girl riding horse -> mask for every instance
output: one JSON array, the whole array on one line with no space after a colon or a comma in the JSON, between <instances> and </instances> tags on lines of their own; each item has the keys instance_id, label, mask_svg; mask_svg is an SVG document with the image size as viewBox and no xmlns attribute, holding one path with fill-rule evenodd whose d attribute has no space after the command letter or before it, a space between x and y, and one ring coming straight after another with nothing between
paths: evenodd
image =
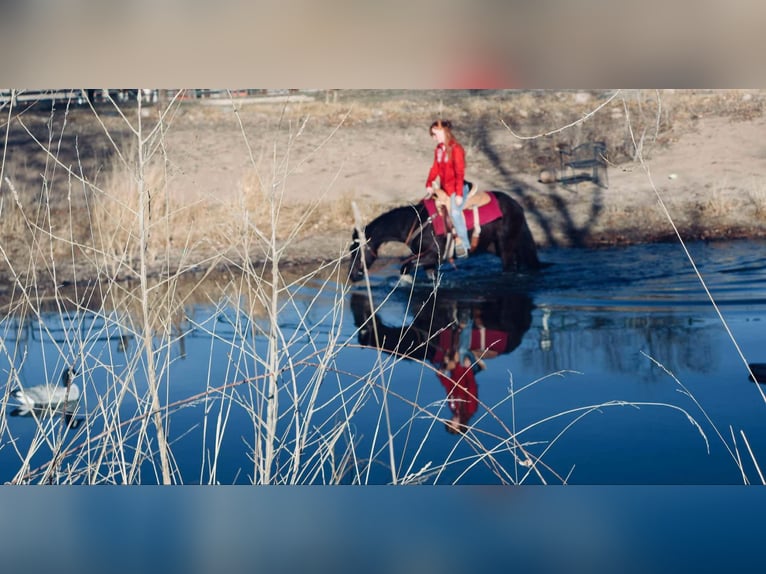
<instances>
[{"instance_id":1,"label":"girl riding horse","mask_svg":"<svg viewBox=\"0 0 766 574\"><path fill-rule=\"evenodd\" d=\"M437 143L434 153L434 160L429 172L426 182L426 198L430 198L434 195L433 184L438 176L442 193L436 193L437 205L445 201L441 196L446 194L452 220L458 239L456 243L456 256L461 257L468 257L469 244L466 226L462 211L467 193L464 193L465 181L465 150L452 133L452 123L448 120L437 120L430 125L430 135Z\"/></svg>"}]
</instances>

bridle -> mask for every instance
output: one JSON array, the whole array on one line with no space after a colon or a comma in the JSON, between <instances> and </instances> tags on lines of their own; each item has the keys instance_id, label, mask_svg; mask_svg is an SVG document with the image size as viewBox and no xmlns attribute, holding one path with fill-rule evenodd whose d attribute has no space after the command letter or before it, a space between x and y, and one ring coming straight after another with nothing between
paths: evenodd
<instances>
[{"instance_id":1,"label":"bridle","mask_svg":"<svg viewBox=\"0 0 766 574\"><path fill-rule=\"evenodd\" d=\"M364 248L368 250L371 255L375 258L379 257L378 256L376 250L372 248L369 244L369 242L365 240L363 246ZM362 246L362 242L359 237L355 237L353 241L355 243L359 246L361 247Z\"/></svg>"},{"instance_id":2,"label":"bridle","mask_svg":"<svg viewBox=\"0 0 766 574\"><path fill-rule=\"evenodd\" d=\"M418 220L414 221L408 233L405 243L414 253L404 259L403 264L405 265L417 259L423 255L423 251L413 249L410 244L423 233L426 228L430 225L432 225L434 216L432 215L418 225Z\"/></svg>"}]
</instances>

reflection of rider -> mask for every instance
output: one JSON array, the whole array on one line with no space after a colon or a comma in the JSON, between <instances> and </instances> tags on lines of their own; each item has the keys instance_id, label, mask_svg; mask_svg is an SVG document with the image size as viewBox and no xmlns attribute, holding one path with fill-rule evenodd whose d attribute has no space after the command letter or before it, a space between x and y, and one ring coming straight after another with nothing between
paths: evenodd
<instances>
[{"instance_id":1,"label":"reflection of rider","mask_svg":"<svg viewBox=\"0 0 766 574\"><path fill-rule=\"evenodd\" d=\"M398 326L387 325L373 311L371 302L367 293L352 293L351 300L354 322L359 329L359 341L363 346L376 348L417 361L426 361L434 367L439 381L445 390L452 419L446 426L450 433L467 431L468 420L475 416L479 403L476 376L486 368L484 361L509 353L518 347L531 324L533 303L529 296L522 294L504 294L490 300L482 300L471 303L446 297L430 297L425 301L419 301L412 324Z\"/></svg>"},{"instance_id":2,"label":"reflection of rider","mask_svg":"<svg viewBox=\"0 0 766 574\"><path fill-rule=\"evenodd\" d=\"M469 244L465 220L462 211L466 193L464 188L465 160L465 154L464 149L451 132L452 124L449 120L437 120L430 126L430 133L437 143L434 153L434 160L426 181L427 199L433 195L432 185L438 176L441 190L449 197L451 218L459 239L456 243L456 253L460 258L468 255ZM439 202L437 193L437 205Z\"/></svg>"},{"instance_id":3,"label":"reflection of rider","mask_svg":"<svg viewBox=\"0 0 766 574\"><path fill-rule=\"evenodd\" d=\"M445 361L444 369L439 371L438 376L447 393L448 405L452 413L452 418L445 423L446 430L452 434L465 433L468 421L475 413L478 407L478 389L471 360L467 358L462 361L458 361L458 353L456 352L451 359ZM445 372L449 371L449 377Z\"/></svg>"},{"instance_id":4,"label":"reflection of rider","mask_svg":"<svg viewBox=\"0 0 766 574\"><path fill-rule=\"evenodd\" d=\"M475 377L475 373L483 368L483 363L474 359L471 347L473 329L470 319L460 317L456 328L445 331L449 338L445 347L446 351L442 359L438 376L447 393L447 401L453 417L445 425L447 431L453 434L464 433L467 428L467 424L478 408L478 389Z\"/></svg>"}]
</instances>

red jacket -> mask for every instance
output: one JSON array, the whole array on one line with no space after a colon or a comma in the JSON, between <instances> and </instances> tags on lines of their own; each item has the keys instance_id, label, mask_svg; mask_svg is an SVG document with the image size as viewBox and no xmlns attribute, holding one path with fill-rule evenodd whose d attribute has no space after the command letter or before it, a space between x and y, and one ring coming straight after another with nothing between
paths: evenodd
<instances>
[{"instance_id":1,"label":"red jacket","mask_svg":"<svg viewBox=\"0 0 766 574\"><path fill-rule=\"evenodd\" d=\"M434 161L427 178L426 187L431 187L437 176L439 177L441 189L451 196L456 193L462 197L463 191L465 168L465 153L463 147L458 143L454 141L448 144L438 144L435 149L434 154Z\"/></svg>"},{"instance_id":2,"label":"red jacket","mask_svg":"<svg viewBox=\"0 0 766 574\"><path fill-rule=\"evenodd\" d=\"M462 365L457 365L452 371L449 378L439 371L437 374L439 379L447 393L449 407L452 412L459 415L461 423L466 424L470 418L474 415L478 407L478 390L477 385L473 371L470 367L466 367Z\"/></svg>"}]
</instances>

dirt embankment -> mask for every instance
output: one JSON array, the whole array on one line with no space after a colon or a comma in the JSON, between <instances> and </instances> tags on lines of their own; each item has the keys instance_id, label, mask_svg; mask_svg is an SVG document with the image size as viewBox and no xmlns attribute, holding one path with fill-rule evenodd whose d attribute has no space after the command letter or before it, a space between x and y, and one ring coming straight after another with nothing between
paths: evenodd
<instances>
[{"instance_id":1,"label":"dirt embankment","mask_svg":"<svg viewBox=\"0 0 766 574\"><path fill-rule=\"evenodd\" d=\"M340 91L337 101L326 102L322 96L286 103L211 106L193 102L177 102L166 112L162 104L144 111L142 123L143 148L137 145L138 116L107 109L31 110L11 117L4 154L1 227L5 274L57 272L57 279L93 274L127 278L135 271L142 232L137 226L142 205L151 267L156 273L236 263L246 256L259 261L268 255L263 240L276 236L284 262L310 262L336 258L347 250L354 221L353 203L366 222L386 208L420 200L433 153L427 125L436 117L450 117L467 154L467 176L483 188L507 191L523 204L537 245L606 245L665 240L675 237L668 214L685 239L766 236L766 151L763 109L766 93L751 91L658 92L453 92ZM587 182L566 186L538 182L541 169L559 169L558 145L603 140L607 144L608 188ZM138 149L144 150L143 180L136 178Z\"/></svg>"}]
</instances>

